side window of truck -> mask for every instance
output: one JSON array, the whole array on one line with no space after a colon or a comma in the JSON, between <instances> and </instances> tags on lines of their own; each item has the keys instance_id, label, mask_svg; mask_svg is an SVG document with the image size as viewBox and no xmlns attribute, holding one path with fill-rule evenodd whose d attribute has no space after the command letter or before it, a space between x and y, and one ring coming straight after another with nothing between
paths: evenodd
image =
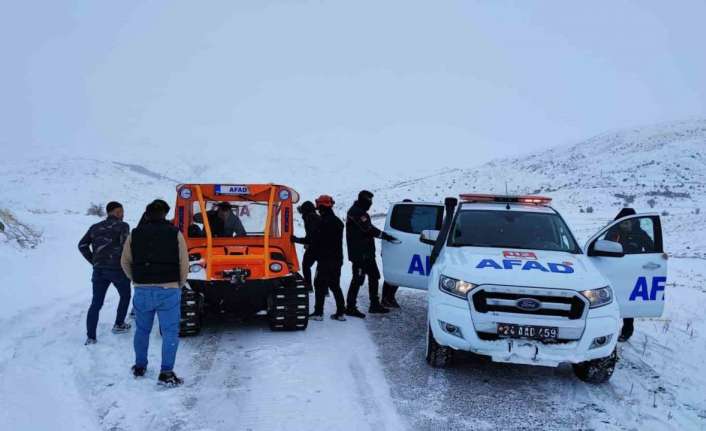
<instances>
[{"instance_id":1,"label":"side window of truck","mask_svg":"<svg viewBox=\"0 0 706 431\"><path fill-rule=\"evenodd\" d=\"M443 207L431 205L402 204L394 206L392 216L390 221L390 225L393 229L412 234L419 234L424 230L440 230L443 219Z\"/></svg>"},{"instance_id":2,"label":"side window of truck","mask_svg":"<svg viewBox=\"0 0 706 431\"><path fill-rule=\"evenodd\" d=\"M636 254L661 253L661 238L658 237L655 222L652 217L647 216L645 217L633 218L622 221L609 229L600 239L603 239L620 243L623 246L624 254Z\"/></svg>"}]
</instances>

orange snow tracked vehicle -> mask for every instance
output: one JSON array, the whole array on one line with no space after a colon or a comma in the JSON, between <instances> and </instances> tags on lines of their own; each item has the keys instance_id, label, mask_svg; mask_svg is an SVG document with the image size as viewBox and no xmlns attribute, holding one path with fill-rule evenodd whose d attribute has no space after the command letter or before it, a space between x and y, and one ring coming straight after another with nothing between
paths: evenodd
<instances>
[{"instance_id":1,"label":"orange snow tracked vehicle","mask_svg":"<svg viewBox=\"0 0 706 431\"><path fill-rule=\"evenodd\" d=\"M298 193L289 187L271 184L186 184L177 186L177 199L174 222L186 239L190 259L189 277L182 291L180 335L195 335L200 331L202 319L208 314L234 314L239 317L247 317L267 310L270 329L275 330L303 330L307 327L309 302L306 286L300 274L298 258L291 237L293 233L293 206L299 199Z\"/></svg>"}]
</instances>

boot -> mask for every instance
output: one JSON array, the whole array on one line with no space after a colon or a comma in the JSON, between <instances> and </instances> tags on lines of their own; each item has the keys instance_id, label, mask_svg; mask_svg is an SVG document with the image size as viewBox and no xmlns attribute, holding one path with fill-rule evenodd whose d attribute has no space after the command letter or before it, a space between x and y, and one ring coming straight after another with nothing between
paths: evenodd
<instances>
[{"instance_id":1,"label":"boot","mask_svg":"<svg viewBox=\"0 0 706 431\"><path fill-rule=\"evenodd\" d=\"M374 314L383 314L388 313L391 311L389 309L384 307L378 302L373 302L375 303L372 303L369 309L369 313Z\"/></svg>"},{"instance_id":2,"label":"boot","mask_svg":"<svg viewBox=\"0 0 706 431\"><path fill-rule=\"evenodd\" d=\"M344 313L335 313L337 314L332 314L330 317L331 319L339 321L346 321L346 319Z\"/></svg>"},{"instance_id":3,"label":"boot","mask_svg":"<svg viewBox=\"0 0 706 431\"><path fill-rule=\"evenodd\" d=\"M345 312L346 315L363 319L367 316L356 308L347 308Z\"/></svg>"},{"instance_id":4,"label":"boot","mask_svg":"<svg viewBox=\"0 0 706 431\"><path fill-rule=\"evenodd\" d=\"M314 312L315 313L311 313L308 317L309 320L322 321L323 319L323 314Z\"/></svg>"},{"instance_id":5,"label":"boot","mask_svg":"<svg viewBox=\"0 0 706 431\"><path fill-rule=\"evenodd\" d=\"M171 387L175 387L180 385L184 382L182 378L177 377L173 371L168 371L164 372L161 372L158 379L158 383L161 385Z\"/></svg>"},{"instance_id":6,"label":"boot","mask_svg":"<svg viewBox=\"0 0 706 431\"><path fill-rule=\"evenodd\" d=\"M137 378L142 377L144 376L146 372L146 368L144 367L140 367L136 365L133 365L131 369L134 377Z\"/></svg>"},{"instance_id":7,"label":"boot","mask_svg":"<svg viewBox=\"0 0 706 431\"><path fill-rule=\"evenodd\" d=\"M132 326L128 323L124 323L120 324L115 324L112 329L112 333L117 334L119 334L128 332L131 327Z\"/></svg>"},{"instance_id":8,"label":"boot","mask_svg":"<svg viewBox=\"0 0 706 431\"><path fill-rule=\"evenodd\" d=\"M401 308L399 304L396 300L395 298L383 298L381 302L381 306L388 308Z\"/></svg>"},{"instance_id":9,"label":"boot","mask_svg":"<svg viewBox=\"0 0 706 431\"><path fill-rule=\"evenodd\" d=\"M96 338L87 338L84 344L85 345L92 345L97 343L97 342Z\"/></svg>"}]
</instances>

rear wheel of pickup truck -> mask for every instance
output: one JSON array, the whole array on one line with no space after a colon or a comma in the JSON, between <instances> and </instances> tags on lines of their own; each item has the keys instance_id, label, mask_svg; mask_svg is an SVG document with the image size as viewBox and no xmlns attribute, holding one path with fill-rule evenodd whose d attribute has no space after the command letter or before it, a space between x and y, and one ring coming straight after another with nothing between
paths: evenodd
<instances>
[{"instance_id":1,"label":"rear wheel of pickup truck","mask_svg":"<svg viewBox=\"0 0 706 431\"><path fill-rule=\"evenodd\" d=\"M612 376L618 360L617 352L615 349L610 356L580 363L578 364L573 364L573 369L576 376L582 381L593 384L599 384L606 383Z\"/></svg>"},{"instance_id":2,"label":"rear wheel of pickup truck","mask_svg":"<svg viewBox=\"0 0 706 431\"><path fill-rule=\"evenodd\" d=\"M430 327L428 327L426 342L426 360L428 364L435 368L445 368L452 364L453 358L453 349L438 344L434 337Z\"/></svg>"}]
</instances>

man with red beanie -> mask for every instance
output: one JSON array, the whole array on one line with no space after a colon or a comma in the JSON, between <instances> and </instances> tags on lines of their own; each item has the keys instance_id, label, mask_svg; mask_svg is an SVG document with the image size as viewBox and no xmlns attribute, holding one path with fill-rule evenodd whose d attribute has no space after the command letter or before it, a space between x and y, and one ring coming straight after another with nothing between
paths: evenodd
<instances>
[{"instance_id":1,"label":"man with red beanie","mask_svg":"<svg viewBox=\"0 0 706 431\"><path fill-rule=\"evenodd\" d=\"M316 253L316 258L318 262L314 281L315 291L315 303L314 312L310 315L310 319L319 321L323 319L324 302L327 291L331 290L336 302L337 312L330 317L335 320L345 321L345 302L340 284L341 268L343 264L343 236L344 224L333 212L334 201L332 197L327 195L322 195L314 201L321 217L319 228L312 238L312 245Z\"/></svg>"}]
</instances>

